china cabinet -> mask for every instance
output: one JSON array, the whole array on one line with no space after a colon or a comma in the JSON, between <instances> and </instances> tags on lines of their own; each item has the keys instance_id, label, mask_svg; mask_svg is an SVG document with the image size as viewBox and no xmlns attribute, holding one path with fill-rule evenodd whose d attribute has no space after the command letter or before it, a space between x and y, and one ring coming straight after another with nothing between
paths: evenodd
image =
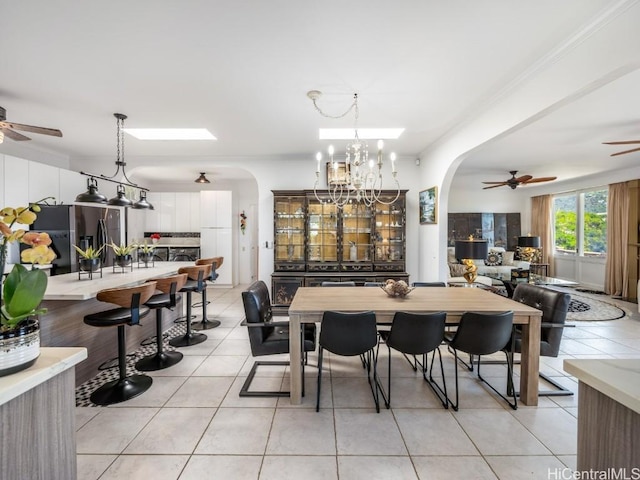
<instances>
[{"instance_id":1,"label":"china cabinet","mask_svg":"<svg viewBox=\"0 0 640 480\"><path fill-rule=\"evenodd\" d=\"M340 207L327 201L327 191L317 191L318 197L310 190L297 191L274 191L274 272L272 276L272 304L285 308L290 303L299 286L318 286L324 281L353 281L362 286L365 282L383 282L389 278L408 281L408 275L405 270L405 251L406 191L402 191L396 200L396 192L384 192L380 202L368 206L363 203L353 202Z\"/></svg>"}]
</instances>

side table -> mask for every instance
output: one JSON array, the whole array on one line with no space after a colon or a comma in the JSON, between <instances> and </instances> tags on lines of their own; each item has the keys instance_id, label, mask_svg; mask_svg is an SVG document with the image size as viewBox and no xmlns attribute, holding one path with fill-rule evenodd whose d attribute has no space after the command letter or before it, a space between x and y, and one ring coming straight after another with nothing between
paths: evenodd
<instances>
[{"instance_id":1,"label":"side table","mask_svg":"<svg viewBox=\"0 0 640 480\"><path fill-rule=\"evenodd\" d=\"M549 264L547 263L531 263L530 266L530 273L543 276L548 278L548 270Z\"/></svg>"}]
</instances>

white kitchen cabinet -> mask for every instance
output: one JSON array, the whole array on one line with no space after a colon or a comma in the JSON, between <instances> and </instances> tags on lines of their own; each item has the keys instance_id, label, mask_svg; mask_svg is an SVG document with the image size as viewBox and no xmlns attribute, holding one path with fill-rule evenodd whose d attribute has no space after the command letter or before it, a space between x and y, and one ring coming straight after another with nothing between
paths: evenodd
<instances>
[{"instance_id":1,"label":"white kitchen cabinet","mask_svg":"<svg viewBox=\"0 0 640 480\"><path fill-rule=\"evenodd\" d=\"M29 201L29 161L8 155L4 155L4 186L5 198L6 206L18 207L28 205ZM37 197L34 201L39 199Z\"/></svg>"},{"instance_id":2,"label":"white kitchen cabinet","mask_svg":"<svg viewBox=\"0 0 640 480\"><path fill-rule=\"evenodd\" d=\"M201 198L200 225L204 228L231 228L233 219L232 208L232 191L200 191Z\"/></svg>"},{"instance_id":3,"label":"white kitchen cabinet","mask_svg":"<svg viewBox=\"0 0 640 480\"><path fill-rule=\"evenodd\" d=\"M5 198L4 191L5 191L4 186L4 180L6 176L4 170L4 155L0 154L0 176L3 180L1 181L0 182L0 208L4 208L4 206L8 203Z\"/></svg>"},{"instance_id":4,"label":"white kitchen cabinet","mask_svg":"<svg viewBox=\"0 0 640 480\"><path fill-rule=\"evenodd\" d=\"M28 175L29 187L29 201L35 202L46 197L54 197L55 201L59 201L60 196L59 183L59 174L60 168L32 161L28 161L29 169Z\"/></svg>"},{"instance_id":5,"label":"white kitchen cabinet","mask_svg":"<svg viewBox=\"0 0 640 480\"><path fill-rule=\"evenodd\" d=\"M191 211L192 199L194 195L190 192L175 192L175 232L195 232L199 231L199 225L194 231L192 219L194 212ZM198 218L198 223L199 221L199 215Z\"/></svg>"},{"instance_id":6,"label":"white kitchen cabinet","mask_svg":"<svg viewBox=\"0 0 640 480\"><path fill-rule=\"evenodd\" d=\"M208 258L221 256L224 257L224 262L221 268L215 271L220 275L216 281L215 284L220 285L232 285L232 257L233 253L232 236L232 228L202 228L200 240L201 252L201 258Z\"/></svg>"},{"instance_id":7,"label":"white kitchen cabinet","mask_svg":"<svg viewBox=\"0 0 640 480\"><path fill-rule=\"evenodd\" d=\"M144 231L149 232L161 232L160 223L160 207L161 209L160 192L147 192L147 199L150 204L154 206L154 210L144 210L146 214L144 218L144 224L145 226Z\"/></svg>"},{"instance_id":8,"label":"white kitchen cabinet","mask_svg":"<svg viewBox=\"0 0 640 480\"><path fill-rule=\"evenodd\" d=\"M175 192L160 192L160 206L159 211L160 231L165 232L172 232L176 231L176 196ZM159 208L154 205L157 210Z\"/></svg>"},{"instance_id":9,"label":"white kitchen cabinet","mask_svg":"<svg viewBox=\"0 0 640 480\"><path fill-rule=\"evenodd\" d=\"M87 191L87 181L89 177L84 176L77 172L64 169L59 169L59 198L57 198L58 203L71 204L75 202L76 196Z\"/></svg>"},{"instance_id":10,"label":"white kitchen cabinet","mask_svg":"<svg viewBox=\"0 0 640 480\"><path fill-rule=\"evenodd\" d=\"M189 202L190 224L189 232L200 232L200 213L201 207L200 196L200 192L190 192Z\"/></svg>"}]
</instances>

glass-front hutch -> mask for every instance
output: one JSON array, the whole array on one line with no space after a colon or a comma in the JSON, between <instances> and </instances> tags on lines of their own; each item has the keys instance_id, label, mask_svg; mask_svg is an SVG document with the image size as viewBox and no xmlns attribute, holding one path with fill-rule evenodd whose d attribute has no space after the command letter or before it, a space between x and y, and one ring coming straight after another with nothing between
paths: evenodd
<instances>
[{"instance_id":1,"label":"glass-front hutch","mask_svg":"<svg viewBox=\"0 0 640 480\"><path fill-rule=\"evenodd\" d=\"M408 281L408 275L405 270L406 228L406 190L401 192L396 200L396 192L384 192L381 202L368 206L361 202L353 202L340 207L327 201L326 191L318 191L319 201L312 190L299 191L274 191L274 272L272 276L272 302L277 310L280 305L283 309L290 303L299 286L318 286L324 281L354 281L358 286L368 282L383 282L389 278Z\"/></svg>"}]
</instances>

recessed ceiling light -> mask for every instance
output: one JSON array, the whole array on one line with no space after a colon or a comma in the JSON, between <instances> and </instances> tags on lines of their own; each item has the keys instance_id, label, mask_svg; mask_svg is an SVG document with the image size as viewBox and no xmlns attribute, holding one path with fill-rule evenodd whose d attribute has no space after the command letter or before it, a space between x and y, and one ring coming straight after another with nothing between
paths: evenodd
<instances>
[{"instance_id":1,"label":"recessed ceiling light","mask_svg":"<svg viewBox=\"0 0 640 480\"><path fill-rule=\"evenodd\" d=\"M218 140L207 129L201 128L196 128L192 129L186 128L125 128L124 131L136 138L142 140Z\"/></svg>"},{"instance_id":2,"label":"recessed ceiling light","mask_svg":"<svg viewBox=\"0 0 640 480\"><path fill-rule=\"evenodd\" d=\"M405 128L358 128L358 135L360 139L381 139L385 140L392 139L397 139L403 132ZM355 138L355 129L351 128L319 128L319 139L324 140L347 140Z\"/></svg>"}]
</instances>

